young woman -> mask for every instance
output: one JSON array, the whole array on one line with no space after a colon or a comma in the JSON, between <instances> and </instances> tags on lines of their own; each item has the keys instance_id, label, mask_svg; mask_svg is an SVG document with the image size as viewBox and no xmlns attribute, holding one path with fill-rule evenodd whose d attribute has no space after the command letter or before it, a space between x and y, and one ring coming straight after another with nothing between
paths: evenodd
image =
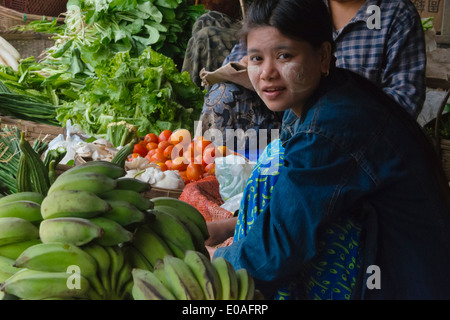
<instances>
[{"instance_id":1,"label":"young woman","mask_svg":"<svg viewBox=\"0 0 450 320\"><path fill-rule=\"evenodd\" d=\"M333 56L334 47L331 18L323 2L315 0L256 0L248 10L242 33L248 52L248 70L250 79L257 93L271 111L292 111L295 117L283 125L281 140L283 166L278 171L269 203L262 207L256 218L230 246L217 249L212 257L223 256L237 269L246 268L256 280L258 288L269 298L275 297L277 292L299 299L450 299L450 274L447 269L450 262L450 189L434 151L415 120L396 102L370 81L352 72L335 67ZM259 196L249 191L250 198Z\"/></svg>"}]
</instances>

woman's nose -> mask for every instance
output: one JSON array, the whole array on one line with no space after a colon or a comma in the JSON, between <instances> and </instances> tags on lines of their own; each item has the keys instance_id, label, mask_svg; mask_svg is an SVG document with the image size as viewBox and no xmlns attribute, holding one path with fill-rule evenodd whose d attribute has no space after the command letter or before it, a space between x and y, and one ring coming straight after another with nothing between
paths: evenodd
<instances>
[{"instance_id":1,"label":"woman's nose","mask_svg":"<svg viewBox=\"0 0 450 320\"><path fill-rule=\"evenodd\" d=\"M276 69L274 64L270 61L265 61L261 67L260 78L261 80L268 81L273 79L277 77L278 72Z\"/></svg>"}]
</instances>

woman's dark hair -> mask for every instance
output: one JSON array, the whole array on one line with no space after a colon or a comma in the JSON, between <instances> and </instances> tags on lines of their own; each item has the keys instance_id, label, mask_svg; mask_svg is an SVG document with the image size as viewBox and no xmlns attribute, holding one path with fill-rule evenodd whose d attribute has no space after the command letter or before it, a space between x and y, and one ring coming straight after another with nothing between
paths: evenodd
<instances>
[{"instance_id":1,"label":"woman's dark hair","mask_svg":"<svg viewBox=\"0 0 450 320\"><path fill-rule=\"evenodd\" d=\"M282 34L293 39L306 41L316 48L320 47L322 43L327 41L331 43L333 51L335 47L332 34L333 30L332 20L327 8L322 0L253 0L250 6L246 9L246 13L240 33L241 38L244 43L250 30L257 27L266 26L276 27Z\"/></svg>"}]
</instances>

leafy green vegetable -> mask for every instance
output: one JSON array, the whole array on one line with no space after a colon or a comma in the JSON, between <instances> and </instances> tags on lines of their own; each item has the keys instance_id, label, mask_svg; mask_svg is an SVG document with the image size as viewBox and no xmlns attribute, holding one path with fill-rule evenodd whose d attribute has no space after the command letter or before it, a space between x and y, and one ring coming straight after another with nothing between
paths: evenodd
<instances>
[{"instance_id":1,"label":"leafy green vegetable","mask_svg":"<svg viewBox=\"0 0 450 320\"><path fill-rule=\"evenodd\" d=\"M194 121L198 119L203 105L204 93L198 86L194 84L187 72L180 73L172 59L165 56L148 47L138 58L131 58L129 52L117 53L112 59L99 64L95 70L95 78L87 79L85 88L79 91L79 99L66 103L57 109L57 118L60 123L66 123L70 118L73 123L78 123L86 133L100 137L106 135L108 126L112 122L124 121L136 127L138 136L142 136L149 132L158 133L165 129L174 130L178 128L185 128L193 132Z\"/></svg>"}]
</instances>

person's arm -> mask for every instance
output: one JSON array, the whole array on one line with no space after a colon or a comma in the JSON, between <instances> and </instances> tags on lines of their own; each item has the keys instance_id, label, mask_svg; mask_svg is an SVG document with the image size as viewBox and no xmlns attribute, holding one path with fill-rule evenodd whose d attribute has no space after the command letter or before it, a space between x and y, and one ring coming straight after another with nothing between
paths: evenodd
<instances>
[{"instance_id":1,"label":"person's arm","mask_svg":"<svg viewBox=\"0 0 450 320\"><path fill-rule=\"evenodd\" d=\"M210 236L205 242L205 246L215 246L223 242L234 235L234 231L236 226L237 217L233 217L229 218L216 221L208 222L207 226Z\"/></svg>"},{"instance_id":2,"label":"person's arm","mask_svg":"<svg viewBox=\"0 0 450 320\"><path fill-rule=\"evenodd\" d=\"M423 29L419 15L411 10L407 10L396 16L390 28L389 38L387 40L387 49L385 57L385 69L381 79L383 90L389 95L402 105L406 107L407 111L416 118L421 111L425 100L426 90L425 78L426 68L426 52L424 34Z\"/></svg>"},{"instance_id":3,"label":"person's arm","mask_svg":"<svg viewBox=\"0 0 450 320\"><path fill-rule=\"evenodd\" d=\"M303 264L314 256L315 252L316 231L324 217L345 212L342 208L344 198L341 193L345 187L346 177L353 175L357 169L357 164L350 156L346 155L335 145L325 138L317 135L312 134L307 136L303 135L298 135L291 139L286 148L285 159L285 165L274 188L270 203L266 210L259 215L246 237L229 246L217 249L213 258L221 256L230 261L235 269L246 268L255 279L258 288L267 296L271 296L275 290L291 281L298 273Z\"/></svg>"}]
</instances>

